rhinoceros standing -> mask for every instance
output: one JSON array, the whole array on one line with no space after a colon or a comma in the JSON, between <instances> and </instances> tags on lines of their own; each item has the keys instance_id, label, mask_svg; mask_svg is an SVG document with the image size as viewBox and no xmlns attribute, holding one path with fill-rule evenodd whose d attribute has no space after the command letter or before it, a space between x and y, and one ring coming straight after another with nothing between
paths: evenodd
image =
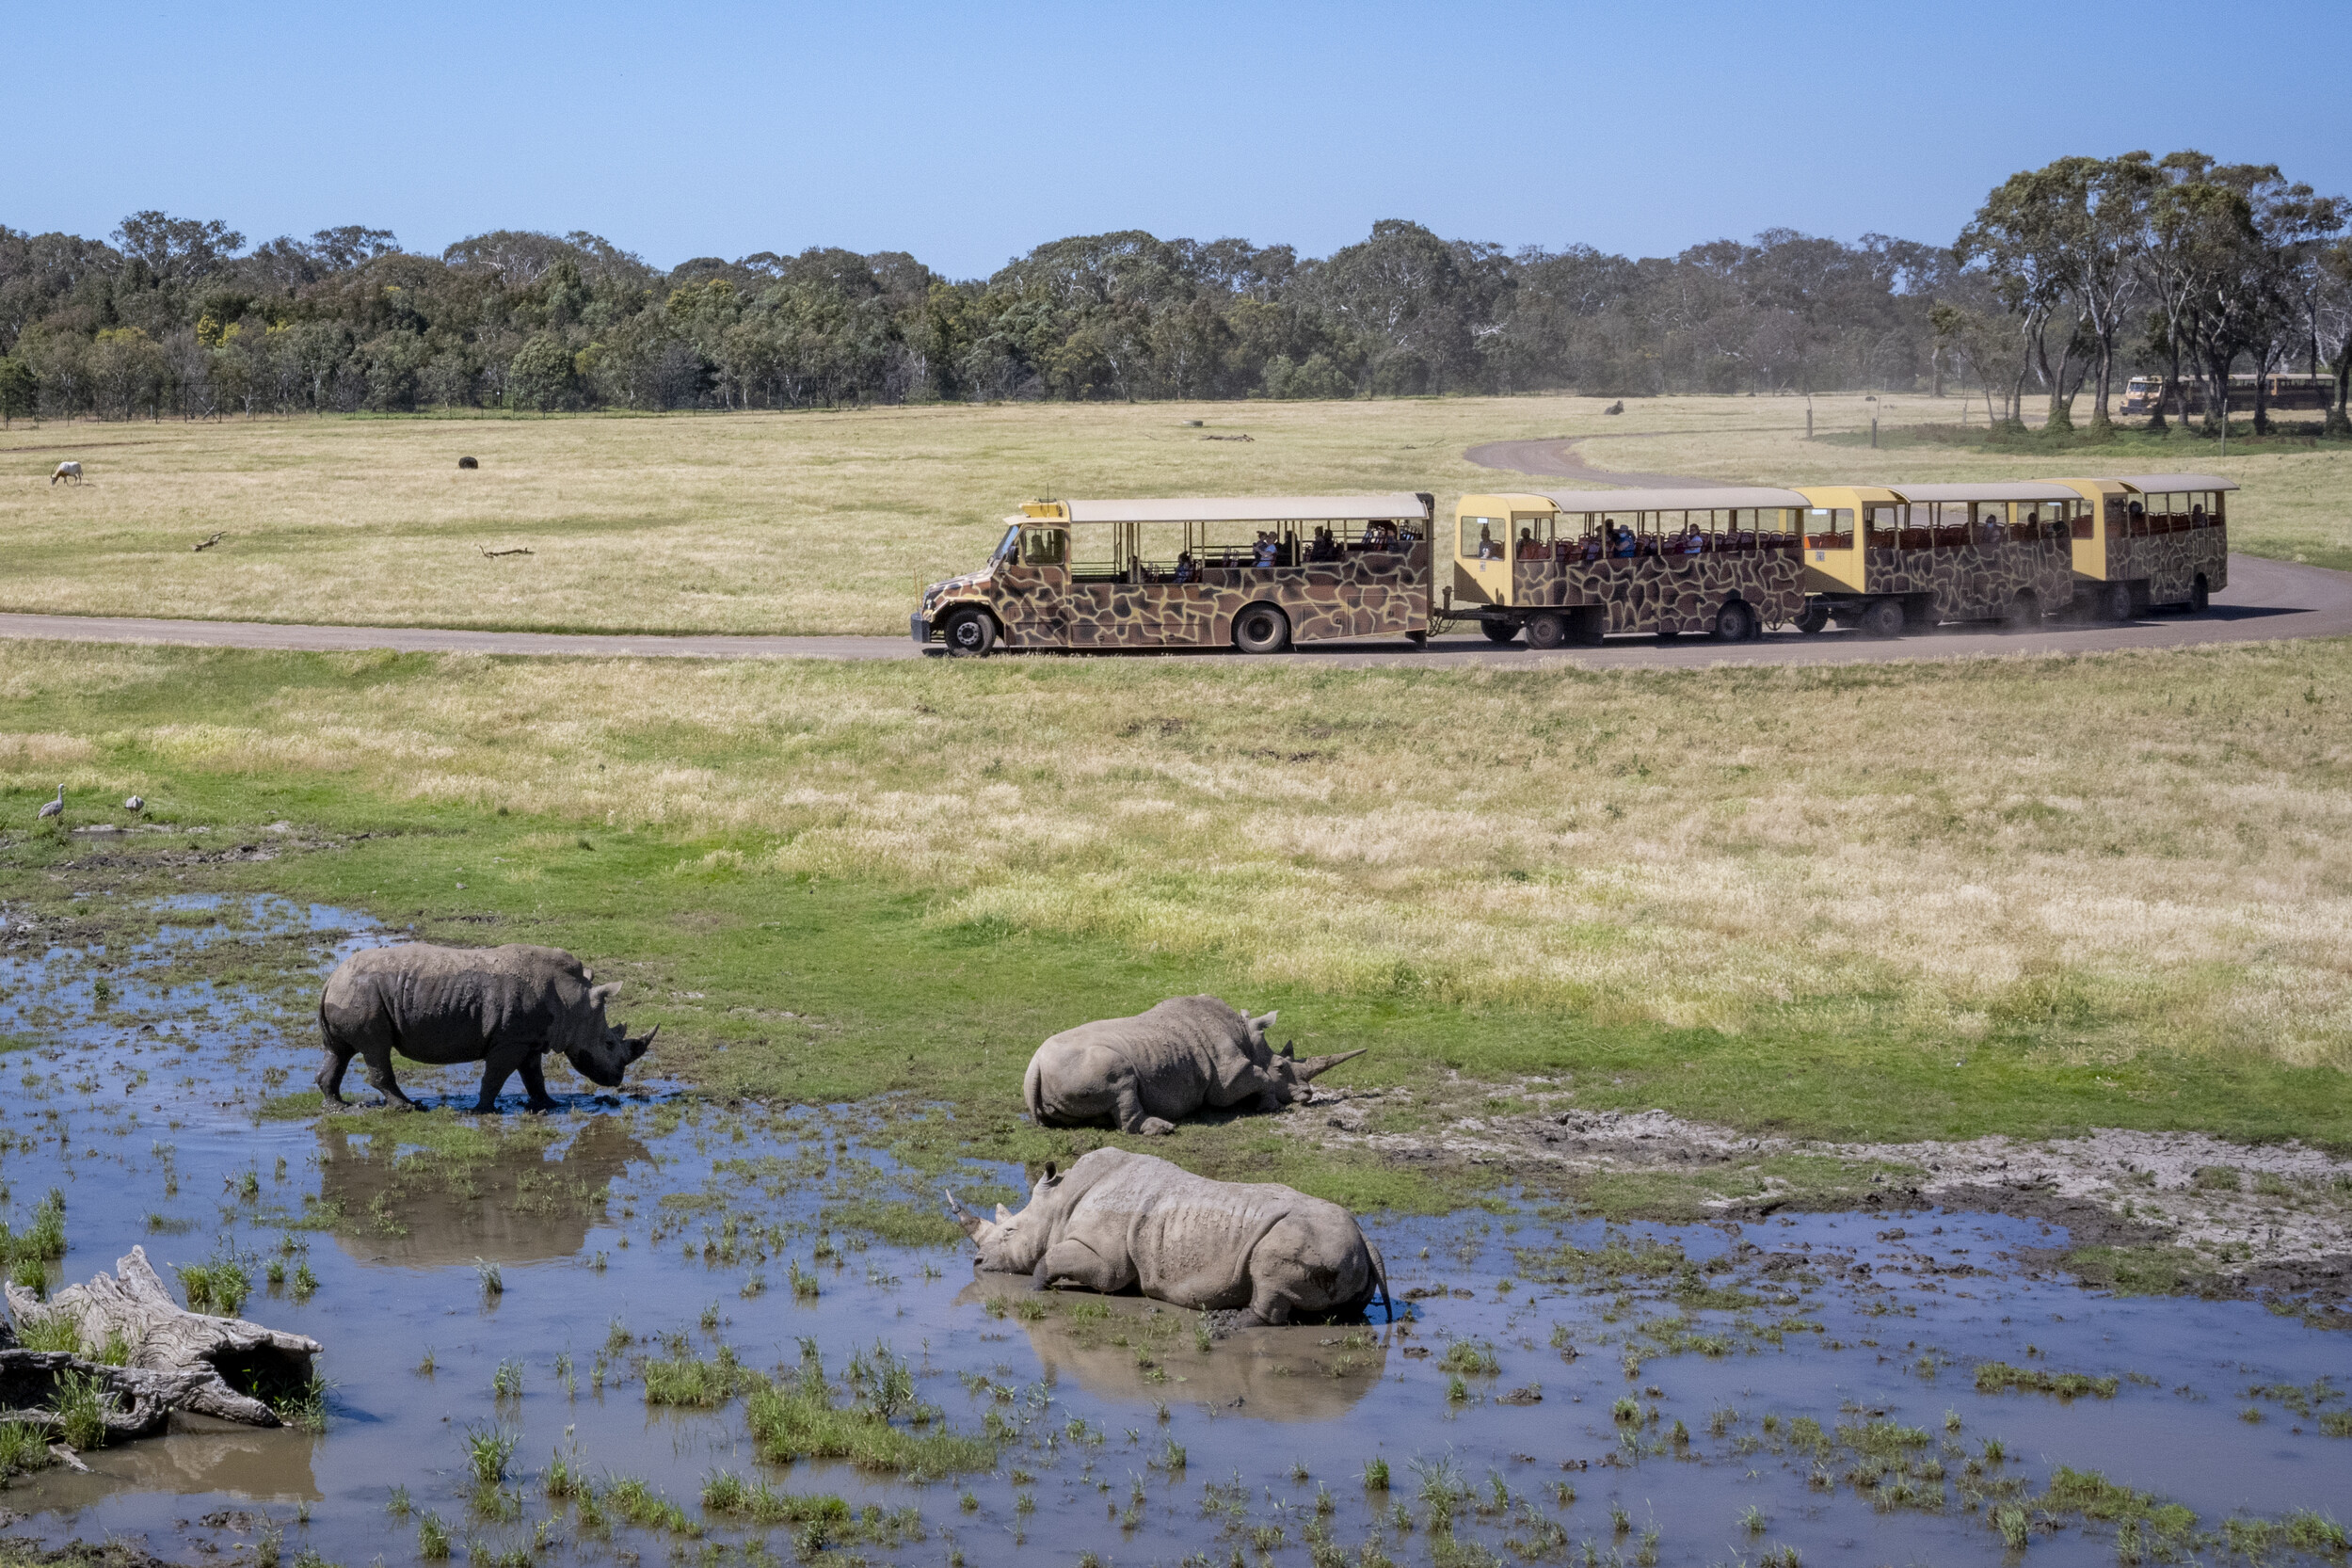
<instances>
[{"instance_id":1,"label":"rhinoceros standing","mask_svg":"<svg viewBox=\"0 0 2352 1568\"><path fill-rule=\"evenodd\" d=\"M1226 1183L1196 1176L1162 1160L1114 1147L1086 1153L1064 1175L1049 1167L1017 1215L999 1205L993 1223L970 1213L948 1192L950 1208L978 1246L977 1269L1031 1273L1047 1288L1065 1284L1109 1293L1130 1290L1186 1308L1243 1309L1259 1323L1360 1313L1377 1293L1388 1298L1381 1256L1345 1208L1280 1185Z\"/></svg>"},{"instance_id":2,"label":"rhinoceros standing","mask_svg":"<svg viewBox=\"0 0 2352 1568\"><path fill-rule=\"evenodd\" d=\"M1072 1126L1109 1123L1128 1133L1173 1133L1176 1121L1206 1106L1224 1109L1248 1101L1268 1112L1306 1096L1306 1084L1320 1072L1363 1053L1362 1049L1298 1060L1287 1045L1278 1055L1268 1047L1265 1034L1276 1013L1251 1018L1215 997L1198 996L1166 1000L1139 1016L1085 1023L1050 1037L1034 1052L1024 1078L1024 1096L1031 1115L1043 1126Z\"/></svg>"},{"instance_id":3,"label":"rhinoceros standing","mask_svg":"<svg viewBox=\"0 0 2352 1568\"><path fill-rule=\"evenodd\" d=\"M561 1051L580 1073L600 1086L618 1087L628 1065L642 1057L659 1028L634 1039L604 1017L604 1006L617 984L591 985L592 972L563 950L518 944L488 949L457 949L417 943L360 951L343 962L328 980L318 1009L326 1057L316 1081L326 1102L342 1105L341 1082L351 1057L362 1057L370 1082L398 1106L415 1108L392 1077L392 1054L436 1065L481 1060L486 1065L475 1112L494 1112L497 1095L510 1075L520 1072L533 1109L551 1109L540 1059L549 1050Z\"/></svg>"}]
</instances>

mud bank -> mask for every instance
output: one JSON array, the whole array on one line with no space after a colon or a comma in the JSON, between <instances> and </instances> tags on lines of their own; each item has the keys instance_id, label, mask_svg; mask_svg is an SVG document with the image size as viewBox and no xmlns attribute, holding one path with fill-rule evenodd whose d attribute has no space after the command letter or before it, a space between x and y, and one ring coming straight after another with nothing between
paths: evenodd
<instances>
[{"instance_id":1,"label":"mud bank","mask_svg":"<svg viewBox=\"0 0 2352 1568\"><path fill-rule=\"evenodd\" d=\"M1567 1095L1538 1080L1515 1085L1516 1096L1544 1107L1533 1114L1454 1116L1418 1133L1371 1131L1368 1111L1399 1096L1325 1091L1282 1116L1285 1131L1329 1147L1362 1147L1398 1160L1465 1162L1532 1175L1595 1176L1636 1175L1672 1177L1693 1211L1751 1219L1781 1210L1943 1206L2006 1213L2066 1225L2075 1249L2169 1248L2183 1283L2206 1293L2257 1291L2352 1294L2352 1162L2300 1144L2240 1145L2201 1134L2102 1128L2077 1138L2030 1142L1997 1136L1949 1143L1839 1143L1751 1135L1652 1111L1626 1112L1554 1108Z\"/></svg>"}]
</instances>

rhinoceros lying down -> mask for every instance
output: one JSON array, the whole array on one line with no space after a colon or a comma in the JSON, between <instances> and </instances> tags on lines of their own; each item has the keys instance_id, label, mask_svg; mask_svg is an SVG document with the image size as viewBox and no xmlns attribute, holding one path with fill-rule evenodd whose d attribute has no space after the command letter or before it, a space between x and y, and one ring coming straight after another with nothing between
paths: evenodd
<instances>
[{"instance_id":1,"label":"rhinoceros lying down","mask_svg":"<svg viewBox=\"0 0 2352 1568\"><path fill-rule=\"evenodd\" d=\"M1355 1314L1387 1291L1382 1256L1345 1208L1283 1186L1220 1182L1193 1175L1163 1160L1112 1147L1083 1155L1064 1175L1048 1170L1017 1215L999 1205L993 1223L968 1212L950 1191L947 1202L978 1247L977 1269L1032 1273L1044 1288L1066 1285L1110 1293L1130 1290L1187 1308L1244 1309L1260 1323Z\"/></svg>"},{"instance_id":2,"label":"rhinoceros lying down","mask_svg":"<svg viewBox=\"0 0 2352 1568\"><path fill-rule=\"evenodd\" d=\"M360 951L348 958L329 976L318 1008L326 1058L316 1080L325 1101L342 1105L341 1081L353 1055L363 1058L369 1081L393 1103L414 1109L392 1077L392 1053L435 1065L481 1060L486 1065L475 1111L490 1113L508 1076L520 1072L533 1109L553 1108L544 1081L541 1056L558 1050L585 1077L601 1087L618 1087L628 1065L642 1057L659 1029L634 1038L605 1019L603 1007L617 984L591 985L592 972L562 950L518 944L484 949L457 949L417 943Z\"/></svg>"},{"instance_id":3,"label":"rhinoceros lying down","mask_svg":"<svg viewBox=\"0 0 2352 1568\"><path fill-rule=\"evenodd\" d=\"M1224 1108L1249 1102L1268 1112L1306 1096L1306 1084L1320 1072L1363 1053L1362 1049L1300 1060L1270 1049L1265 1034L1276 1013L1251 1018L1215 997L1198 996L1166 1000L1139 1016L1085 1023L1050 1037L1034 1053L1025 1075L1024 1096L1031 1115L1043 1126L1073 1126L1107 1123L1129 1133L1173 1133L1176 1121L1204 1107Z\"/></svg>"}]
</instances>

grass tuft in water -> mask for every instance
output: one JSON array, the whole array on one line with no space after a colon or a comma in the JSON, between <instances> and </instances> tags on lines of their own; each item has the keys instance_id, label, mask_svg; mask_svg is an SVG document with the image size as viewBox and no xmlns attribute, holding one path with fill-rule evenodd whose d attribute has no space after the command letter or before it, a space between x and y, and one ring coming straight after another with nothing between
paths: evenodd
<instances>
[{"instance_id":1,"label":"grass tuft in water","mask_svg":"<svg viewBox=\"0 0 2352 1568\"><path fill-rule=\"evenodd\" d=\"M27 1313L16 1325L17 1342L25 1350L82 1355L84 1350L77 1320L66 1311L53 1311L36 1315Z\"/></svg>"},{"instance_id":2,"label":"grass tuft in water","mask_svg":"<svg viewBox=\"0 0 2352 1568\"><path fill-rule=\"evenodd\" d=\"M47 1434L41 1428L27 1422L10 1421L0 1423L0 1477L40 1469L52 1463Z\"/></svg>"},{"instance_id":3,"label":"grass tuft in water","mask_svg":"<svg viewBox=\"0 0 2352 1568\"><path fill-rule=\"evenodd\" d=\"M428 1561L444 1561L451 1556L451 1539L447 1527L436 1512L428 1511L420 1521L418 1528L418 1556Z\"/></svg>"},{"instance_id":4,"label":"grass tuft in water","mask_svg":"<svg viewBox=\"0 0 2352 1568\"><path fill-rule=\"evenodd\" d=\"M776 1464L806 1457L843 1458L865 1469L932 1475L987 1469L995 1464L997 1448L994 1439L923 1429L938 1423L938 1412L914 1402L911 1375L904 1363L879 1345L871 1356L853 1357L847 1375L851 1402L840 1403L811 1341L804 1341L800 1370L790 1383L761 1387L749 1394L745 1418L760 1458ZM893 1417L903 1416L907 1425L895 1425Z\"/></svg>"},{"instance_id":5,"label":"grass tuft in water","mask_svg":"<svg viewBox=\"0 0 2352 1568\"><path fill-rule=\"evenodd\" d=\"M224 1317L236 1317L253 1286L245 1261L224 1245L207 1262L175 1266L189 1311Z\"/></svg>"},{"instance_id":6,"label":"grass tuft in water","mask_svg":"<svg viewBox=\"0 0 2352 1568\"><path fill-rule=\"evenodd\" d=\"M72 1449L88 1450L104 1445L106 1434L104 1416L106 1395L96 1375L64 1370L56 1378L54 1408L62 1440Z\"/></svg>"},{"instance_id":7,"label":"grass tuft in water","mask_svg":"<svg viewBox=\"0 0 2352 1568\"><path fill-rule=\"evenodd\" d=\"M715 1409L739 1393L765 1385L766 1379L758 1372L740 1364L732 1348L723 1345L710 1360L680 1355L647 1362L644 1368L645 1400L648 1404Z\"/></svg>"},{"instance_id":8,"label":"grass tuft in water","mask_svg":"<svg viewBox=\"0 0 2352 1568\"><path fill-rule=\"evenodd\" d=\"M499 1426L472 1426L466 1430L463 1439L470 1469L478 1483L485 1486L495 1485L504 1479L519 1440L519 1433Z\"/></svg>"},{"instance_id":9,"label":"grass tuft in water","mask_svg":"<svg viewBox=\"0 0 2352 1568\"><path fill-rule=\"evenodd\" d=\"M2060 1373L2040 1368L2024 1368L1998 1361L1980 1364L1975 1371L1975 1388L1981 1393L1995 1393L2009 1390L2047 1393L2065 1400L2086 1396L2112 1399L2120 1385L2119 1379L2069 1372ZM1947 1430L1957 1430L1957 1418L1947 1420Z\"/></svg>"}]
</instances>

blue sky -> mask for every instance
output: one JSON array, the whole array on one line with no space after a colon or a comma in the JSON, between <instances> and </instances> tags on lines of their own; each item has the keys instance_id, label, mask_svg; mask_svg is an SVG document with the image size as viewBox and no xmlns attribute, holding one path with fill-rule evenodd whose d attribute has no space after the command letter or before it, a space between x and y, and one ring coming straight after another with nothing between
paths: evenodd
<instances>
[{"instance_id":1,"label":"blue sky","mask_svg":"<svg viewBox=\"0 0 2352 1568\"><path fill-rule=\"evenodd\" d=\"M1451 237L1656 254L1779 225L1851 239L1867 231L1945 241L2000 178L2062 154L2193 146L2229 161L2270 161L2326 190L2352 191L2352 120L2341 107L2352 24L2345 0L1940 5L1490 4L832 5L54 5L7 0L5 34L21 45L8 81L0 223L102 236L136 208L224 219L253 241L348 222L388 227L420 251L488 228L591 229L656 263L820 245L907 249L951 276L982 276L1044 239L1114 229L1293 244L1316 255L1361 237L1376 217L1411 216Z\"/></svg>"}]
</instances>

